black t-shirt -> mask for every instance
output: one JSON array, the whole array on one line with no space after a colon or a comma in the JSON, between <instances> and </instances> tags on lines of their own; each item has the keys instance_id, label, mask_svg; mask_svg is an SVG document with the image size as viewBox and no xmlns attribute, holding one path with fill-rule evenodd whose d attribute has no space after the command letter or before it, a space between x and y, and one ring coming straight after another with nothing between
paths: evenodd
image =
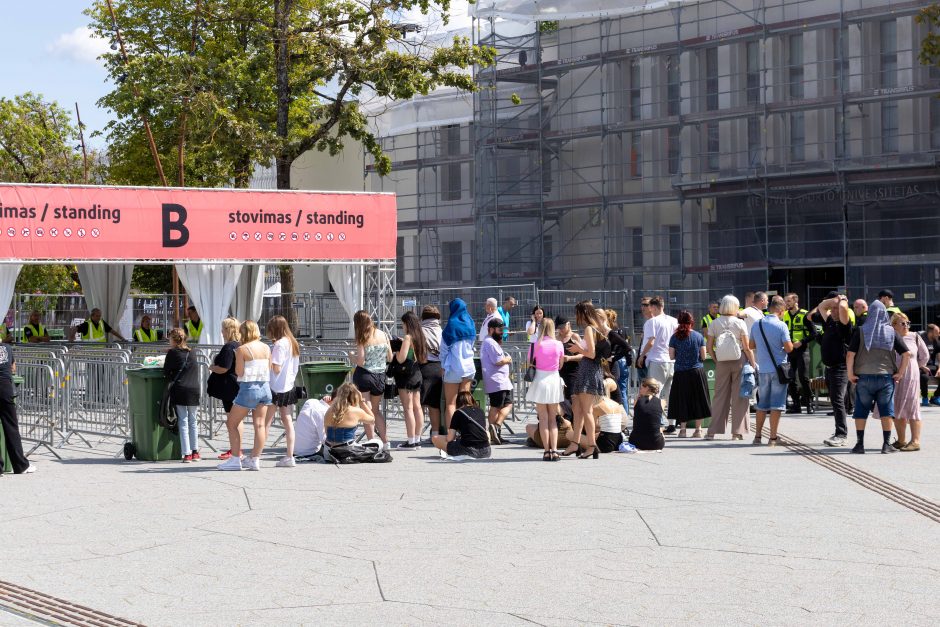
<instances>
[{"instance_id":1,"label":"black t-shirt","mask_svg":"<svg viewBox=\"0 0 940 627\"><path fill-rule=\"evenodd\" d=\"M814 312L811 321L822 325L823 333L820 342L822 362L829 367L845 366L846 362L847 345L851 337L854 326L851 321L847 324L842 324L837 315L830 314L825 320L819 312Z\"/></svg>"},{"instance_id":2,"label":"black t-shirt","mask_svg":"<svg viewBox=\"0 0 940 627\"><path fill-rule=\"evenodd\" d=\"M853 332L848 347L848 352L858 353L862 345L862 333L860 328L856 327ZM899 356L910 351L900 336L895 333L893 345L893 349Z\"/></svg>"},{"instance_id":3,"label":"black t-shirt","mask_svg":"<svg viewBox=\"0 0 940 627\"><path fill-rule=\"evenodd\" d=\"M928 364L932 366L937 366L938 361L938 357L940 357L940 339L932 341L929 340L927 331L921 331L920 335L926 345L929 355Z\"/></svg>"},{"instance_id":4,"label":"black t-shirt","mask_svg":"<svg viewBox=\"0 0 940 627\"><path fill-rule=\"evenodd\" d=\"M199 369L192 351L188 351L178 348L170 348L164 363L164 374L168 383L174 380L182 367L183 371L170 393L170 400L175 405L198 406L200 401L200 384Z\"/></svg>"},{"instance_id":5,"label":"black t-shirt","mask_svg":"<svg viewBox=\"0 0 940 627\"><path fill-rule=\"evenodd\" d=\"M15 389L12 377L12 366L15 363L11 346L7 344L0 344L0 399L7 400L12 400L15 395Z\"/></svg>"},{"instance_id":6,"label":"black t-shirt","mask_svg":"<svg viewBox=\"0 0 940 627\"><path fill-rule=\"evenodd\" d=\"M449 427L458 433L458 442L466 447L475 448L487 447L489 443L486 427L487 420L483 410L477 407L468 406L459 409L454 413Z\"/></svg>"},{"instance_id":7,"label":"black t-shirt","mask_svg":"<svg viewBox=\"0 0 940 627\"><path fill-rule=\"evenodd\" d=\"M641 395L637 400L634 408L633 431L639 437L647 437L652 434L660 433L662 422L663 410L661 398L654 396L650 398Z\"/></svg>"}]
</instances>

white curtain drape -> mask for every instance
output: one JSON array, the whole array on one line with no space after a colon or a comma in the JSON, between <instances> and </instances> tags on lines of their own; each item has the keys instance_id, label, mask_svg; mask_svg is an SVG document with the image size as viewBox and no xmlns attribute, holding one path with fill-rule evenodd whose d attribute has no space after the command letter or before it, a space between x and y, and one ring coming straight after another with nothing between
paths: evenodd
<instances>
[{"instance_id":1,"label":"white curtain drape","mask_svg":"<svg viewBox=\"0 0 940 627\"><path fill-rule=\"evenodd\" d=\"M354 264L331 264L328 268L328 278L334 289L340 303L349 316L349 337L354 335L353 317L356 311L364 308L364 303L362 267Z\"/></svg>"},{"instance_id":2,"label":"white curtain drape","mask_svg":"<svg viewBox=\"0 0 940 627\"><path fill-rule=\"evenodd\" d=\"M14 294L16 281L23 265L17 264L0 264L0 313L0 323L5 317L7 312L10 308Z\"/></svg>"},{"instance_id":3,"label":"white curtain drape","mask_svg":"<svg viewBox=\"0 0 940 627\"><path fill-rule=\"evenodd\" d=\"M178 275L198 312L203 323L203 333L200 339L200 344L222 344L221 323L228 313L239 277L243 269L241 265L231 264L197 264L187 265L181 264L176 266Z\"/></svg>"},{"instance_id":4,"label":"white curtain drape","mask_svg":"<svg viewBox=\"0 0 940 627\"><path fill-rule=\"evenodd\" d=\"M98 307L102 312L102 319L117 330L124 312L131 287L131 282L134 264L78 264L77 270L88 310Z\"/></svg>"},{"instance_id":5,"label":"white curtain drape","mask_svg":"<svg viewBox=\"0 0 940 627\"><path fill-rule=\"evenodd\" d=\"M265 268L265 265L245 265L236 285L230 309L232 315L241 321L248 319L258 321L262 317Z\"/></svg>"}]
</instances>

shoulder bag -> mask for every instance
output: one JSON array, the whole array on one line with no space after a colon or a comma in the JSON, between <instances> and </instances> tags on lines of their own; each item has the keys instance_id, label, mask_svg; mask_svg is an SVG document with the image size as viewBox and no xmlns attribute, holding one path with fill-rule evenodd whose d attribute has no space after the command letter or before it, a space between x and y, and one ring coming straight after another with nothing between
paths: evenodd
<instances>
[{"instance_id":1,"label":"shoulder bag","mask_svg":"<svg viewBox=\"0 0 940 627\"><path fill-rule=\"evenodd\" d=\"M781 384L788 385L792 380L791 365L788 361L781 364L775 364L778 380ZM772 360L773 358L773 351L772 351L763 328L763 319L757 323L761 332L765 344Z\"/></svg>"},{"instance_id":2,"label":"shoulder bag","mask_svg":"<svg viewBox=\"0 0 940 627\"><path fill-rule=\"evenodd\" d=\"M536 369L534 357L534 348L535 342L530 343L530 347L528 365L524 374L524 381L530 383L534 381L536 374Z\"/></svg>"},{"instance_id":3,"label":"shoulder bag","mask_svg":"<svg viewBox=\"0 0 940 627\"><path fill-rule=\"evenodd\" d=\"M171 382L165 386L164 392L161 401L158 421L160 425L174 433L178 433L178 420L174 406L170 399L172 390L188 367L191 354L191 351L187 351L185 361Z\"/></svg>"}]
</instances>

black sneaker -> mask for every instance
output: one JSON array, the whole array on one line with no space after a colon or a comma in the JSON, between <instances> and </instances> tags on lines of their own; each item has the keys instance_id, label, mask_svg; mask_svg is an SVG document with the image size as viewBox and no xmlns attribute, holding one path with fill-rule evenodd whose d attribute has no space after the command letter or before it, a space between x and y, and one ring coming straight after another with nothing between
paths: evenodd
<instances>
[{"instance_id":1,"label":"black sneaker","mask_svg":"<svg viewBox=\"0 0 940 627\"><path fill-rule=\"evenodd\" d=\"M881 452L883 454L897 453L899 450L890 444L884 443L882 447Z\"/></svg>"},{"instance_id":2,"label":"black sneaker","mask_svg":"<svg viewBox=\"0 0 940 627\"><path fill-rule=\"evenodd\" d=\"M677 429L675 425L669 425L664 431L663 433L667 435L671 435L676 433Z\"/></svg>"},{"instance_id":3,"label":"black sneaker","mask_svg":"<svg viewBox=\"0 0 940 627\"><path fill-rule=\"evenodd\" d=\"M397 445L396 449L412 450L417 448L420 446L414 443L405 441L407 442L402 442Z\"/></svg>"},{"instance_id":4,"label":"black sneaker","mask_svg":"<svg viewBox=\"0 0 940 627\"><path fill-rule=\"evenodd\" d=\"M865 452L864 446L862 442L857 442L855 446L852 448L851 453L856 454L864 454Z\"/></svg>"}]
</instances>

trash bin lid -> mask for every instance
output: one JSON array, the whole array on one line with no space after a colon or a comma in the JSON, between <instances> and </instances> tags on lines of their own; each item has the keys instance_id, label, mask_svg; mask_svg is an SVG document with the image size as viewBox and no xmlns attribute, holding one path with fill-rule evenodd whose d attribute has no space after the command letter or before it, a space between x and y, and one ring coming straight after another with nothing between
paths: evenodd
<instances>
[{"instance_id":1,"label":"trash bin lid","mask_svg":"<svg viewBox=\"0 0 940 627\"><path fill-rule=\"evenodd\" d=\"M307 372L336 372L349 370L349 366L345 362L337 361L323 361L319 362L308 362L300 365L302 371Z\"/></svg>"}]
</instances>

